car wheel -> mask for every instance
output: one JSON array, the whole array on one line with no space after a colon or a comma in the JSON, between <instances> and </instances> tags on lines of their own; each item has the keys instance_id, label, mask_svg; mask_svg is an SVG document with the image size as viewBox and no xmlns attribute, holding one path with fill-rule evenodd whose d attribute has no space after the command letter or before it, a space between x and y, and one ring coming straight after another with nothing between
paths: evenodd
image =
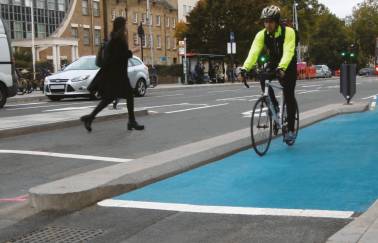
<instances>
[{"instance_id":1,"label":"car wheel","mask_svg":"<svg viewBox=\"0 0 378 243\"><path fill-rule=\"evenodd\" d=\"M46 96L52 101L59 101L63 98L59 97L51 96Z\"/></svg>"},{"instance_id":2,"label":"car wheel","mask_svg":"<svg viewBox=\"0 0 378 243\"><path fill-rule=\"evenodd\" d=\"M0 85L0 108L3 108L6 102L7 96L5 87L2 85Z\"/></svg>"},{"instance_id":3,"label":"car wheel","mask_svg":"<svg viewBox=\"0 0 378 243\"><path fill-rule=\"evenodd\" d=\"M139 79L137 83L135 88L135 92L136 96L141 97L145 96L145 95L147 91L147 87L145 81L143 79Z\"/></svg>"}]
</instances>

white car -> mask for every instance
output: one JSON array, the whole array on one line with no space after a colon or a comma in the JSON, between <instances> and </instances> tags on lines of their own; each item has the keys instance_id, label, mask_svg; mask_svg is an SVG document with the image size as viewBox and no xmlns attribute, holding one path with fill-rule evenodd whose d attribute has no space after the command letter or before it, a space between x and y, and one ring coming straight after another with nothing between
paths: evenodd
<instances>
[{"instance_id":1,"label":"white car","mask_svg":"<svg viewBox=\"0 0 378 243\"><path fill-rule=\"evenodd\" d=\"M15 70L14 62L12 60L12 52L10 44L10 39L6 28L1 18L0 19L0 109L4 106L8 97L16 96L17 92L17 78Z\"/></svg>"},{"instance_id":2,"label":"white car","mask_svg":"<svg viewBox=\"0 0 378 243\"><path fill-rule=\"evenodd\" d=\"M332 73L328 66L326 65L316 65L316 77L319 78L330 78L332 77Z\"/></svg>"},{"instance_id":3,"label":"white car","mask_svg":"<svg viewBox=\"0 0 378 243\"><path fill-rule=\"evenodd\" d=\"M84 56L67 66L63 71L52 75L45 78L44 87L45 94L51 101L58 101L64 98L79 97L85 97L96 98L95 95L90 93L87 88L93 80L99 70L95 63L96 56ZM128 74L131 86L134 88L136 96L145 96L147 89L150 85L149 75L147 67L138 57L134 56L129 59L128 68Z\"/></svg>"}]
</instances>

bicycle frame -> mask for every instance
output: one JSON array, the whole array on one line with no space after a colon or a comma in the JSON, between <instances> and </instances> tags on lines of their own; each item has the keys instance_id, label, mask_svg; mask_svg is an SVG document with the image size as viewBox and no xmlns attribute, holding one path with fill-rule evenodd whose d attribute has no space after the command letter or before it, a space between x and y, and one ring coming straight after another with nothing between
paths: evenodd
<instances>
[{"instance_id":1,"label":"bicycle frame","mask_svg":"<svg viewBox=\"0 0 378 243\"><path fill-rule=\"evenodd\" d=\"M283 117L283 108L284 102L283 87L280 85L275 84L270 80L265 80L265 87L263 95L263 97L266 97L268 102L269 108L270 112L271 110L273 120L275 121L279 129L282 129L283 126L281 118ZM279 101L280 111L278 115L273 105L273 104L269 95L269 87L270 87L280 90L280 103Z\"/></svg>"}]
</instances>

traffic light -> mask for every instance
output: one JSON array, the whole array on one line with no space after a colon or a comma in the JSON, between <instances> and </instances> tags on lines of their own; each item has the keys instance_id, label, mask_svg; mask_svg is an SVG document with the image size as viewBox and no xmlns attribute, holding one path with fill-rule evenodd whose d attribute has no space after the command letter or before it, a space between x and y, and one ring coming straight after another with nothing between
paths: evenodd
<instances>
[{"instance_id":1,"label":"traffic light","mask_svg":"<svg viewBox=\"0 0 378 243\"><path fill-rule=\"evenodd\" d=\"M341 56L344 57L346 57L347 54L344 50L342 53L341 51Z\"/></svg>"},{"instance_id":2,"label":"traffic light","mask_svg":"<svg viewBox=\"0 0 378 243\"><path fill-rule=\"evenodd\" d=\"M262 55L258 58L260 59L258 60L260 64L264 64L268 62L268 57L264 55Z\"/></svg>"}]
</instances>

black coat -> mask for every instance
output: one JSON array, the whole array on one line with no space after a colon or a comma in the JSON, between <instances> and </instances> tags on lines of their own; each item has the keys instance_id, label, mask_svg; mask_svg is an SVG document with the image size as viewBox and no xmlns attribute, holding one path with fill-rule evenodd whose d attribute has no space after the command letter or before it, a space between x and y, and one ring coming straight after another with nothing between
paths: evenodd
<instances>
[{"instance_id":1,"label":"black coat","mask_svg":"<svg viewBox=\"0 0 378 243\"><path fill-rule=\"evenodd\" d=\"M132 54L128 47L128 44L119 39L111 39L107 44L104 52L103 67L101 68L88 88L89 91L93 93L98 92L102 98L125 98L133 94L133 90L130 84L128 76L128 59L132 57Z\"/></svg>"}]
</instances>

